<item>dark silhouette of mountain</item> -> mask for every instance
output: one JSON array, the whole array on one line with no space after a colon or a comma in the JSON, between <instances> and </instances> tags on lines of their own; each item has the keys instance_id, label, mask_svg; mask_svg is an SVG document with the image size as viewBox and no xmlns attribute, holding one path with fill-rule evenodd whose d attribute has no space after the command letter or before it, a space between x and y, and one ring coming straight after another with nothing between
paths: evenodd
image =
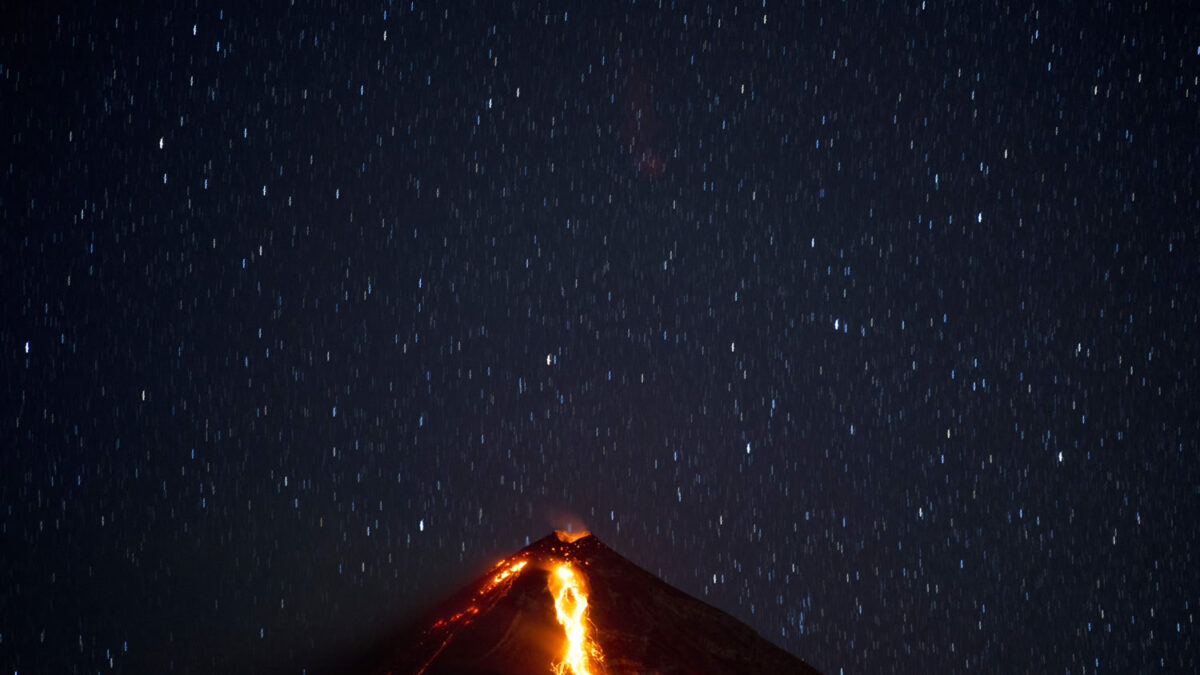
<instances>
[{"instance_id":1,"label":"dark silhouette of mountain","mask_svg":"<svg viewBox=\"0 0 1200 675\"><path fill-rule=\"evenodd\" d=\"M592 535L557 531L507 558L482 577L460 591L400 635L336 670L374 675L533 675L537 674L596 675L818 673L815 669L762 637L732 616L671 586L617 554ZM559 613L581 615L575 642L577 653L588 656L576 669L563 662L572 644Z\"/></svg>"}]
</instances>

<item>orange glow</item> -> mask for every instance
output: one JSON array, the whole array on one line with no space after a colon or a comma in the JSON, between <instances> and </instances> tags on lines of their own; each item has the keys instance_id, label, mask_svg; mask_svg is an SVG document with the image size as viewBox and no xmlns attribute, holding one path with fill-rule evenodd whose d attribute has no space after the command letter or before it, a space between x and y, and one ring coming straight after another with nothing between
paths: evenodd
<instances>
[{"instance_id":1,"label":"orange glow","mask_svg":"<svg viewBox=\"0 0 1200 675\"><path fill-rule=\"evenodd\" d=\"M514 562L502 561L497 567L507 564L504 568L480 588L473 599L473 603L463 610L451 616L437 620L430 628L430 630L437 630L450 625L458 623L464 619L478 614L480 610L477 604L503 582L511 577L524 568L528 563L525 559Z\"/></svg>"},{"instance_id":2,"label":"orange glow","mask_svg":"<svg viewBox=\"0 0 1200 675\"><path fill-rule=\"evenodd\" d=\"M582 538L590 536L590 531L583 531L575 533L568 532L564 530L555 530L556 539L564 543L572 543Z\"/></svg>"},{"instance_id":3,"label":"orange glow","mask_svg":"<svg viewBox=\"0 0 1200 675\"><path fill-rule=\"evenodd\" d=\"M557 619L564 628L567 639L567 650L563 661L551 664L556 675L592 675L591 667L593 662L602 661L603 657L599 648L589 636L586 616L588 603L588 597L582 581L570 565L563 562L555 568L549 579L549 588L554 598Z\"/></svg>"},{"instance_id":4,"label":"orange glow","mask_svg":"<svg viewBox=\"0 0 1200 675\"><path fill-rule=\"evenodd\" d=\"M527 565L527 561L522 560L515 563L511 564L505 569L494 577L491 583L491 588L502 582L522 569Z\"/></svg>"},{"instance_id":5,"label":"orange glow","mask_svg":"<svg viewBox=\"0 0 1200 675\"><path fill-rule=\"evenodd\" d=\"M532 561L538 568L548 563L551 567L547 588L553 598L557 620L563 627L566 638L566 646L561 659L550 663L555 675L598 675L603 672L603 654L595 640L592 627L587 618L588 592L584 577L565 559L554 555L532 559L526 556L506 559L497 564L476 590L466 607L455 613L438 620L427 630L427 634L437 633L441 644L426 663L430 664L452 639L455 631L471 622L503 587L512 584L514 580ZM571 533L556 531L558 541L568 544L588 536L588 532Z\"/></svg>"}]
</instances>

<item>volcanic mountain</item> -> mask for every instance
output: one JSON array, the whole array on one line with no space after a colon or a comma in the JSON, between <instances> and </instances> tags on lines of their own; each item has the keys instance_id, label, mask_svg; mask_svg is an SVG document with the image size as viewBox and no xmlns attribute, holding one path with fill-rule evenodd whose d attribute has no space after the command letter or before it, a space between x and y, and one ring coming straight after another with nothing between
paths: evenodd
<instances>
[{"instance_id":1,"label":"volcanic mountain","mask_svg":"<svg viewBox=\"0 0 1200 675\"><path fill-rule=\"evenodd\" d=\"M765 639L729 615L669 585L617 554L590 534L557 531L498 563L493 569L446 601L356 672L378 675L454 674L493 675L550 675L703 674L818 673L815 669Z\"/></svg>"}]
</instances>

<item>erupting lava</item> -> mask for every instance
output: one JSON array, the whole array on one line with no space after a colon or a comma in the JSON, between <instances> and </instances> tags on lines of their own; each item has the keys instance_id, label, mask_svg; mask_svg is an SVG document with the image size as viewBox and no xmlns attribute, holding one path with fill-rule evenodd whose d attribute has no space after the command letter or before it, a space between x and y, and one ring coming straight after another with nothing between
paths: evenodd
<instances>
[{"instance_id":1,"label":"erupting lava","mask_svg":"<svg viewBox=\"0 0 1200 675\"><path fill-rule=\"evenodd\" d=\"M570 565L562 562L554 570L549 579L549 588L553 596L558 621L564 628L568 640L567 652L563 661L551 665L556 675L566 675L568 671L574 675L592 675L591 664L595 661L600 661L604 658L599 648L589 636L586 616L588 603L587 594L583 583Z\"/></svg>"},{"instance_id":2,"label":"erupting lava","mask_svg":"<svg viewBox=\"0 0 1200 675\"><path fill-rule=\"evenodd\" d=\"M490 585L494 587L522 569L527 565L527 561L522 560L511 564L505 569L494 577Z\"/></svg>"},{"instance_id":3,"label":"erupting lava","mask_svg":"<svg viewBox=\"0 0 1200 675\"><path fill-rule=\"evenodd\" d=\"M550 663L555 675L594 675L593 665L603 660L603 653L589 633L587 617L588 598L586 583L565 558L554 556L542 559L543 564L549 564L550 570L547 586L553 599L557 620L566 633L567 643L566 653L561 661ZM430 630L435 631L447 629L452 631L468 623L480 612L480 608L503 583L510 582L528 566L530 561L521 557L513 557L498 563L495 568L496 572L477 589L469 604L463 609L434 623ZM571 543L588 536L588 532L573 534L558 530L556 537L561 543ZM447 646L453 633L445 636L440 646L433 653L433 659ZM417 672L425 672L423 667Z\"/></svg>"},{"instance_id":4,"label":"erupting lava","mask_svg":"<svg viewBox=\"0 0 1200 675\"><path fill-rule=\"evenodd\" d=\"M574 533L562 530L555 530L554 535L560 542L567 543L573 543L581 539L591 536L590 531L585 530Z\"/></svg>"},{"instance_id":5,"label":"erupting lava","mask_svg":"<svg viewBox=\"0 0 1200 675\"><path fill-rule=\"evenodd\" d=\"M438 629L445 626L458 624L465 618L478 614L479 610L478 604L484 596L489 593L507 579L513 576L527 565L527 561L521 560L516 562L502 561L498 567L508 562L507 566L478 591L473 603L468 606L463 610L445 618L440 619L433 624L432 629Z\"/></svg>"},{"instance_id":6,"label":"erupting lava","mask_svg":"<svg viewBox=\"0 0 1200 675\"><path fill-rule=\"evenodd\" d=\"M407 629L338 668L326 671L357 675L636 675L644 673L703 673L707 675L775 674L820 675L809 665L782 650L733 617L666 584L655 575L630 562L586 532L555 531L502 560Z\"/></svg>"}]
</instances>

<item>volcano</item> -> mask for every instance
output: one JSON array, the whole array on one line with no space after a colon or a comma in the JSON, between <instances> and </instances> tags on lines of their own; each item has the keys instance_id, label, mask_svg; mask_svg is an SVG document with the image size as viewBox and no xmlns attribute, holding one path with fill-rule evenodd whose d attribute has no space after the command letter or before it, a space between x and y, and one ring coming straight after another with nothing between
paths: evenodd
<instances>
[{"instance_id":1,"label":"volcano","mask_svg":"<svg viewBox=\"0 0 1200 675\"><path fill-rule=\"evenodd\" d=\"M818 673L814 668L765 639L728 614L673 587L614 552L591 534L557 531L505 559L438 607L355 671L375 675L584 675Z\"/></svg>"}]
</instances>

